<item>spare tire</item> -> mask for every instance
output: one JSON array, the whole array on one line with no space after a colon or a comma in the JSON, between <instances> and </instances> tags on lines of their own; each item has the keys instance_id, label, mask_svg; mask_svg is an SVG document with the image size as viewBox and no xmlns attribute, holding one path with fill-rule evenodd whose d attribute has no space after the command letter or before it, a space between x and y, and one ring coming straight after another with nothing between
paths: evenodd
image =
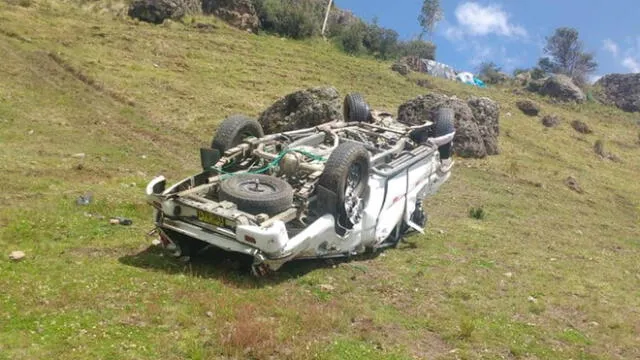
<instances>
[{"instance_id":1,"label":"spare tire","mask_svg":"<svg viewBox=\"0 0 640 360\"><path fill-rule=\"evenodd\" d=\"M449 108L440 108L436 115L434 133L434 137L439 137L450 134L455 132L454 122L455 114L453 109ZM443 160L447 159L451 157L453 142L450 142L442 145L438 148L440 155L440 159Z\"/></svg>"},{"instance_id":2,"label":"spare tire","mask_svg":"<svg viewBox=\"0 0 640 360\"><path fill-rule=\"evenodd\" d=\"M344 122L370 122L370 107L365 101L362 95L357 93L351 93L353 94L348 94L345 98L343 106Z\"/></svg>"},{"instance_id":3,"label":"spare tire","mask_svg":"<svg viewBox=\"0 0 640 360\"><path fill-rule=\"evenodd\" d=\"M218 128L212 141L211 148L219 150L221 154L230 149L240 144L246 137L255 137L259 138L265 136L261 125L256 120L243 115L232 115L225 119Z\"/></svg>"},{"instance_id":4,"label":"spare tire","mask_svg":"<svg viewBox=\"0 0 640 360\"><path fill-rule=\"evenodd\" d=\"M335 208L329 209L336 218L336 230L338 234L343 235L345 231L352 228L359 221L364 209L364 198L368 189L368 185L370 166L370 154L362 144L351 142L341 144L334 150L325 164L325 168L319 180L318 185L323 187L336 195Z\"/></svg>"},{"instance_id":5,"label":"spare tire","mask_svg":"<svg viewBox=\"0 0 640 360\"><path fill-rule=\"evenodd\" d=\"M293 189L289 183L279 178L262 174L249 174L248 173L235 175L221 182L218 195L220 201L229 201L235 203L239 210L252 214L257 214L264 213L270 215L274 215L283 212L292 206L293 202Z\"/></svg>"}]
</instances>

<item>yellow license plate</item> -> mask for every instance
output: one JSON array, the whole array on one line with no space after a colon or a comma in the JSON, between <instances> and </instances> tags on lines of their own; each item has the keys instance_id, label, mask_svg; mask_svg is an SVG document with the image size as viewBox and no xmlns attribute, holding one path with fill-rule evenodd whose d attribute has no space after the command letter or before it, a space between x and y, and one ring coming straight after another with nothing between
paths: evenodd
<instances>
[{"instance_id":1,"label":"yellow license plate","mask_svg":"<svg viewBox=\"0 0 640 360\"><path fill-rule=\"evenodd\" d=\"M212 214L198 209L197 214L197 218L201 221L208 224L219 227L235 227L235 223L232 221L218 215Z\"/></svg>"}]
</instances>

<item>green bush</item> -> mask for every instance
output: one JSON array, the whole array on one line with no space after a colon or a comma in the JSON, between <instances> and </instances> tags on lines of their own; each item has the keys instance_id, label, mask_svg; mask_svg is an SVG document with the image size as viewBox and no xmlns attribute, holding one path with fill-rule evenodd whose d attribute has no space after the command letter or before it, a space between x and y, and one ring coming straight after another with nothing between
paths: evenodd
<instances>
[{"instance_id":1,"label":"green bush","mask_svg":"<svg viewBox=\"0 0 640 360\"><path fill-rule=\"evenodd\" d=\"M412 56L420 58L435 60L435 51L436 47L433 43L417 39L398 43L398 56Z\"/></svg>"},{"instance_id":2,"label":"green bush","mask_svg":"<svg viewBox=\"0 0 640 360\"><path fill-rule=\"evenodd\" d=\"M343 50L348 53L356 55L363 53L364 49L364 40L367 33L367 25L363 22L359 21L359 22L353 24L344 29L338 37L338 41Z\"/></svg>"},{"instance_id":3,"label":"green bush","mask_svg":"<svg viewBox=\"0 0 640 360\"><path fill-rule=\"evenodd\" d=\"M388 59L396 56L398 49L398 33L394 30L381 27L377 24L377 20L367 26L363 42L364 47L368 50L368 52L378 58L384 59Z\"/></svg>"},{"instance_id":4,"label":"green bush","mask_svg":"<svg viewBox=\"0 0 640 360\"><path fill-rule=\"evenodd\" d=\"M262 25L263 30L292 38L299 39L315 36L320 34L323 18L324 10L322 4L311 0L253 0L257 13Z\"/></svg>"},{"instance_id":5,"label":"green bush","mask_svg":"<svg viewBox=\"0 0 640 360\"><path fill-rule=\"evenodd\" d=\"M478 220L482 220L484 219L486 214L485 213L484 209L482 207L474 208L476 207L469 209L469 216L474 219Z\"/></svg>"}]
</instances>

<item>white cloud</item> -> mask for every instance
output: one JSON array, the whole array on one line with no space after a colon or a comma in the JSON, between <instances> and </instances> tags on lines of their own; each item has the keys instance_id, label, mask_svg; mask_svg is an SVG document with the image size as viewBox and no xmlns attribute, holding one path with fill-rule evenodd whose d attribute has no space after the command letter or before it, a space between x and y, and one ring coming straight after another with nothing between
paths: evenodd
<instances>
[{"instance_id":1,"label":"white cloud","mask_svg":"<svg viewBox=\"0 0 640 360\"><path fill-rule=\"evenodd\" d=\"M459 39L466 35L471 36L485 36L491 34L508 37L527 37L527 32L523 27L513 24L509 21L509 14L502 9L499 5L490 5L484 6L472 1L460 4L455 11L455 15L458 25L448 27L445 31L445 35L450 39Z\"/></svg>"},{"instance_id":2,"label":"white cloud","mask_svg":"<svg viewBox=\"0 0 640 360\"><path fill-rule=\"evenodd\" d=\"M629 69L631 73L640 73L640 62L638 61L634 58L630 56L623 58L622 64L625 68Z\"/></svg>"},{"instance_id":3,"label":"white cloud","mask_svg":"<svg viewBox=\"0 0 640 360\"><path fill-rule=\"evenodd\" d=\"M603 48L610 53L615 57L617 57L619 53L619 48L617 44L613 41L610 39L605 39L603 42Z\"/></svg>"}]
</instances>

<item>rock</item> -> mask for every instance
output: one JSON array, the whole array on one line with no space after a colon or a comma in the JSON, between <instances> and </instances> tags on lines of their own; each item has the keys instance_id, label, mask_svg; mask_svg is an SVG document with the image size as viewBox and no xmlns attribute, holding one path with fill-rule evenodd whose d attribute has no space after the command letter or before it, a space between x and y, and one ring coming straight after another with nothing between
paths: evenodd
<instances>
[{"instance_id":1,"label":"rock","mask_svg":"<svg viewBox=\"0 0 640 360\"><path fill-rule=\"evenodd\" d=\"M317 126L327 122L343 119L342 108L342 100L337 90L332 87L317 87L296 92L288 95L278 100L264 112L260 116L258 120L267 134L287 131L304 128Z\"/></svg>"},{"instance_id":2,"label":"rock","mask_svg":"<svg viewBox=\"0 0 640 360\"><path fill-rule=\"evenodd\" d=\"M88 205L92 202L93 198L93 196L91 193L87 193L87 194L79 196L80 197L76 198L76 204L79 205L84 206Z\"/></svg>"},{"instance_id":3,"label":"rock","mask_svg":"<svg viewBox=\"0 0 640 360\"><path fill-rule=\"evenodd\" d=\"M417 85L424 88L431 88L432 86L430 82L426 79L417 79L416 81L416 85Z\"/></svg>"},{"instance_id":4,"label":"rock","mask_svg":"<svg viewBox=\"0 0 640 360\"><path fill-rule=\"evenodd\" d=\"M186 2L182 0L134 0L129 7L128 11L128 15L139 20L156 24L162 24L166 19L177 20L181 19L186 14L187 10Z\"/></svg>"},{"instance_id":5,"label":"rock","mask_svg":"<svg viewBox=\"0 0 640 360\"><path fill-rule=\"evenodd\" d=\"M236 28L253 32L259 31L260 21L257 12L251 0L203 0L202 5L202 9L205 14L212 14L222 19L231 25Z\"/></svg>"},{"instance_id":6,"label":"rock","mask_svg":"<svg viewBox=\"0 0 640 360\"><path fill-rule=\"evenodd\" d=\"M520 100L516 102L516 106L525 114L531 116L537 116L540 110L540 108L536 103L532 101L527 99L528 100Z\"/></svg>"},{"instance_id":7,"label":"rock","mask_svg":"<svg viewBox=\"0 0 640 360\"><path fill-rule=\"evenodd\" d=\"M336 288L332 285L328 284L321 284L319 287L321 291L330 292L332 291Z\"/></svg>"},{"instance_id":8,"label":"rock","mask_svg":"<svg viewBox=\"0 0 640 360\"><path fill-rule=\"evenodd\" d=\"M12 251L9 255L9 259L13 261L20 261L25 258L26 254L22 251Z\"/></svg>"},{"instance_id":9,"label":"rock","mask_svg":"<svg viewBox=\"0 0 640 360\"><path fill-rule=\"evenodd\" d=\"M578 132L584 134L590 134L593 132L587 124L579 120L575 120L571 122L571 126Z\"/></svg>"},{"instance_id":10,"label":"rock","mask_svg":"<svg viewBox=\"0 0 640 360\"><path fill-rule=\"evenodd\" d=\"M73 158L82 159L84 159L86 155L85 153L77 153L70 156Z\"/></svg>"},{"instance_id":11,"label":"rock","mask_svg":"<svg viewBox=\"0 0 640 360\"><path fill-rule=\"evenodd\" d=\"M486 97L471 97L468 102L468 104L471 109L482 138L488 155L495 155L499 154L498 141L499 131L499 107L497 103Z\"/></svg>"},{"instance_id":12,"label":"rock","mask_svg":"<svg viewBox=\"0 0 640 360\"><path fill-rule=\"evenodd\" d=\"M524 72L517 75L516 75L514 79L516 83L522 86L526 86L531 80L531 73L529 72Z\"/></svg>"},{"instance_id":13,"label":"rock","mask_svg":"<svg viewBox=\"0 0 640 360\"><path fill-rule=\"evenodd\" d=\"M564 102L574 102L581 103L585 101L586 97L584 93L568 76L562 75L553 75L546 79L538 91L540 94L545 95Z\"/></svg>"},{"instance_id":14,"label":"rock","mask_svg":"<svg viewBox=\"0 0 640 360\"><path fill-rule=\"evenodd\" d=\"M457 98L435 93L420 96L403 104L399 107L397 120L403 123L411 125L418 125L429 119L434 119L439 108L445 107L453 109L455 114L454 124L456 128L456 133L454 141L454 152L461 157L482 158L488 155L494 155L499 154L497 138L499 134L499 107L495 102L488 98L473 97L467 102Z\"/></svg>"},{"instance_id":15,"label":"rock","mask_svg":"<svg viewBox=\"0 0 640 360\"><path fill-rule=\"evenodd\" d=\"M405 76L409 74L411 70L408 64L399 61L395 63L391 66L391 70L397 72L402 75Z\"/></svg>"},{"instance_id":16,"label":"rock","mask_svg":"<svg viewBox=\"0 0 640 360\"><path fill-rule=\"evenodd\" d=\"M580 194L582 194L585 192L584 191L580 186L577 181L573 176L569 176L564 182L567 187L572 190Z\"/></svg>"},{"instance_id":17,"label":"rock","mask_svg":"<svg viewBox=\"0 0 640 360\"><path fill-rule=\"evenodd\" d=\"M594 94L598 100L606 104L614 105L623 110L629 112L640 112L640 72L633 74L612 74L606 75L598 80L595 85L598 90Z\"/></svg>"},{"instance_id":18,"label":"rock","mask_svg":"<svg viewBox=\"0 0 640 360\"><path fill-rule=\"evenodd\" d=\"M159 239L155 239L153 240L152 241L152 246L158 247L162 245L162 241Z\"/></svg>"},{"instance_id":19,"label":"rock","mask_svg":"<svg viewBox=\"0 0 640 360\"><path fill-rule=\"evenodd\" d=\"M544 84L546 80L547 79L540 79L536 80L530 80L527 86L527 90L533 92L537 92L541 89Z\"/></svg>"},{"instance_id":20,"label":"rock","mask_svg":"<svg viewBox=\"0 0 640 360\"><path fill-rule=\"evenodd\" d=\"M616 155L605 150L604 143L602 140L597 140L594 144L594 152L598 155L603 159L610 160L616 162L620 162L620 158Z\"/></svg>"},{"instance_id":21,"label":"rock","mask_svg":"<svg viewBox=\"0 0 640 360\"><path fill-rule=\"evenodd\" d=\"M555 127L559 125L560 123L560 118L556 115L545 115L542 119L541 121L544 126L548 128Z\"/></svg>"}]
</instances>

